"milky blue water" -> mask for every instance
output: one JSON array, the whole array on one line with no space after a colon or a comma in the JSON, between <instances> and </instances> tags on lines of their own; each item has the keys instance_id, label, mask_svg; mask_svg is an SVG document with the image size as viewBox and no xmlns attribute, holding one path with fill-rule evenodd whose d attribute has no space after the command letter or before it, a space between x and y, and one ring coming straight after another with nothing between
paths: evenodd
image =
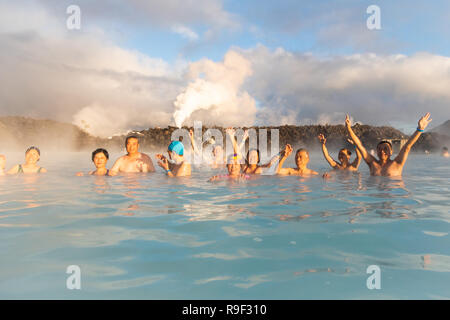
<instances>
[{"instance_id":1,"label":"milky blue water","mask_svg":"<svg viewBox=\"0 0 450 320\"><path fill-rule=\"evenodd\" d=\"M169 179L162 172L112 177L74 177L75 171L92 169L89 153L76 153L57 156L43 153L41 162L50 172L44 175L0 177L0 298L57 299L310 299L429 299L450 298L450 218L449 214L450 160L434 155L411 155L404 170L403 181L369 176L366 164L361 163L360 174L341 175L326 181L320 178L278 177L259 177L243 183L223 182L210 183L206 180L218 171L194 168L191 178ZM78 265L81 270L81 290L68 290L66 268L70 265ZM366 283L369 275L365 272L370 265L380 266L381 289L368 290ZM321 172L329 169L321 154L312 154L310 167ZM21 154L7 154L9 167L23 158Z\"/></svg>"}]
</instances>

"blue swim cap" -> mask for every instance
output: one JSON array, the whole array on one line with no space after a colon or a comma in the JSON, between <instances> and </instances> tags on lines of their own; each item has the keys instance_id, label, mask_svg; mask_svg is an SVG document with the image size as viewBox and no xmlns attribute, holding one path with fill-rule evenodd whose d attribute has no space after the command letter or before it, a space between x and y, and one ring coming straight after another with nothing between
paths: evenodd
<instances>
[{"instance_id":1,"label":"blue swim cap","mask_svg":"<svg viewBox=\"0 0 450 320\"><path fill-rule=\"evenodd\" d=\"M183 156L184 152L184 145L179 141L172 141L168 148L168 151L172 151L181 156Z\"/></svg>"}]
</instances>

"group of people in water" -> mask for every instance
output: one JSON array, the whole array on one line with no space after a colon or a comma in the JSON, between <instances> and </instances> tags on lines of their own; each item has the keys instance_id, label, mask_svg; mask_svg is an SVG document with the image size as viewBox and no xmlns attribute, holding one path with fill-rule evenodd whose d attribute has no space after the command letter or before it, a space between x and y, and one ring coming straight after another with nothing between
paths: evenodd
<instances>
[{"instance_id":1,"label":"group of people in water","mask_svg":"<svg viewBox=\"0 0 450 320\"><path fill-rule=\"evenodd\" d=\"M368 152L352 129L350 117L346 116L345 125L350 137L349 142L355 146L356 152L356 158L351 162L352 152L346 148L341 149L338 154L338 160L334 160L329 154L326 145L326 138L322 133L318 137L325 159L334 170L357 172L362 159L369 165L370 174L374 176L401 176L403 167L406 161L411 148L431 121L429 112L419 120L417 129L393 160L391 157L394 149L389 141L380 141L377 146L377 158ZM236 132L231 128L225 130L232 140L234 153L225 159L222 146L216 145L212 151L211 167L216 168L226 166L228 173L226 174L213 176L209 181L232 179L248 179L253 175L262 174L265 169L273 167L277 163L274 173L281 175L313 176L319 173L308 168L309 154L307 150L302 148L297 150L295 154L295 168L283 168L284 163L294 150L288 143L283 150L266 164L261 164L259 150L255 149L249 150L243 159L242 151L249 132L244 132L244 137L240 146L234 137ZM106 166L109 159L109 151L99 148L92 153L92 160L96 168L88 175L114 176L120 173L141 172L154 172L155 170L152 160L148 155L139 151L139 140L137 136L128 136L125 142L127 154L119 158L109 170ZM157 154L158 165L165 171L168 177L185 177L191 175L191 164L185 160L184 155L185 150L182 141L172 141L167 150L168 158L162 154ZM10 174L45 173L46 169L36 165L40 158L40 150L36 147L29 147L25 154L25 163L16 165L5 173ZM0 154L0 175L4 175L6 158ZM194 153L199 153L194 140L192 131L190 131L191 146ZM324 179L331 176L327 171L323 175ZM83 176L83 172L78 172L77 176ZM449 156L448 152L442 156Z\"/></svg>"}]
</instances>

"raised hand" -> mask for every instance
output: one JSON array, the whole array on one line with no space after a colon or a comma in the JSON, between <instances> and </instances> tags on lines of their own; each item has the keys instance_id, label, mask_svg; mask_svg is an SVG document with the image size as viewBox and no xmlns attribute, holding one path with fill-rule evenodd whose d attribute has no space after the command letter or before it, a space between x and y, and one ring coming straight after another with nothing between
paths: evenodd
<instances>
[{"instance_id":1,"label":"raised hand","mask_svg":"<svg viewBox=\"0 0 450 320\"><path fill-rule=\"evenodd\" d=\"M189 135L192 141L194 134L194 133L192 129L189 130Z\"/></svg>"},{"instance_id":2,"label":"raised hand","mask_svg":"<svg viewBox=\"0 0 450 320\"><path fill-rule=\"evenodd\" d=\"M285 157L287 157L291 154L293 150L291 145L289 144L288 143L285 147L284 151L283 152Z\"/></svg>"},{"instance_id":3,"label":"raised hand","mask_svg":"<svg viewBox=\"0 0 450 320\"><path fill-rule=\"evenodd\" d=\"M248 137L249 139L249 133L247 129L244 131L243 137L243 141L245 141Z\"/></svg>"},{"instance_id":4,"label":"raised hand","mask_svg":"<svg viewBox=\"0 0 450 320\"><path fill-rule=\"evenodd\" d=\"M230 136L234 136L235 132L235 131L232 127L228 127L226 130L226 133L230 135Z\"/></svg>"},{"instance_id":5,"label":"raised hand","mask_svg":"<svg viewBox=\"0 0 450 320\"><path fill-rule=\"evenodd\" d=\"M325 144L326 144L326 139L323 134L319 134L318 137L318 138L320 142L320 143Z\"/></svg>"},{"instance_id":6,"label":"raised hand","mask_svg":"<svg viewBox=\"0 0 450 320\"><path fill-rule=\"evenodd\" d=\"M347 140L350 144L355 145L354 141L352 139L348 138Z\"/></svg>"},{"instance_id":7,"label":"raised hand","mask_svg":"<svg viewBox=\"0 0 450 320\"><path fill-rule=\"evenodd\" d=\"M351 127L351 122L350 117L347 113L345 120L345 124L347 127Z\"/></svg>"},{"instance_id":8,"label":"raised hand","mask_svg":"<svg viewBox=\"0 0 450 320\"><path fill-rule=\"evenodd\" d=\"M422 117L418 122L418 129L423 130L425 129L432 120L431 118L430 120L430 113L428 113Z\"/></svg>"}]
</instances>

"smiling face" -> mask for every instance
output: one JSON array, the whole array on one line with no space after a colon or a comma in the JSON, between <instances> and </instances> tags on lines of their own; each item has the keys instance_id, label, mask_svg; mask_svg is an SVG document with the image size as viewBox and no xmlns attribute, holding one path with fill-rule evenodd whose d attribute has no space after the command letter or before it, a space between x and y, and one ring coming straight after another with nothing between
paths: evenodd
<instances>
[{"instance_id":1,"label":"smiling face","mask_svg":"<svg viewBox=\"0 0 450 320\"><path fill-rule=\"evenodd\" d=\"M129 154L134 154L138 152L139 147L139 143L138 139L134 138L129 138L126 145L126 149Z\"/></svg>"},{"instance_id":2,"label":"smiling face","mask_svg":"<svg viewBox=\"0 0 450 320\"><path fill-rule=\"evenodd\" d=\"M37 150L33 149L32 149L28 151L25 156L25 160L26 164L34 164L38 162L40 158L40 156Z\"/></svg>"},{"instance_id":3,"label":"smiling face","mask_svg":"<svg viewBox=\"0 0 450 320\"><path fill-rule=\"evenodd\" d=\"M106 156L103 152L98 152L94 157L93 161L97 169L105 167L108 160Z\"/></svg>"},{"instance_id":4,"label":"smiling face","mask_svg":"<svg viewBox=\"0 0 450 320\"><path fill-rule=\"evenodd\" d=\"M389 159L392 154L392 150L391 146L387 143L380 143L377 147L377 154L379 159L385 161Z\"/></svg>"},{"instance_id":5,"label":"smiling face","mask_svg":"<svg viewBox=\"0 0 450 320\"><path fill-rule=\"evenodd\" d=\"M347 164L349 162L351 153L346 149L344 148L345 149L341 149L339 152L338 158L341 163L343 164Z\"/></svg>"},{"instance_id":6,"label":"smiling face","mask_svg":"<svg viewBox=\"0 0 450 320\"><path fill-rule=\"evenodd\" d=\"M295 157L295 161L298 168L302 167L306 167L309 161L309 155L307 151L303 149L299 149L301 150L298 150Z\"/></svg>"},{"instance_id":7,"label":"smiling face","mask_svg":"<svg viewBox=\"0 0 450 320\"><path fill-rule=\"evenodd\" d=\"M230 160L228 164L227 163L227 167L229 175L234 176L235 176L239 175L241 170L241 166L237 159L235 159L231 161Z\"/></svg>"}]
</instances>

